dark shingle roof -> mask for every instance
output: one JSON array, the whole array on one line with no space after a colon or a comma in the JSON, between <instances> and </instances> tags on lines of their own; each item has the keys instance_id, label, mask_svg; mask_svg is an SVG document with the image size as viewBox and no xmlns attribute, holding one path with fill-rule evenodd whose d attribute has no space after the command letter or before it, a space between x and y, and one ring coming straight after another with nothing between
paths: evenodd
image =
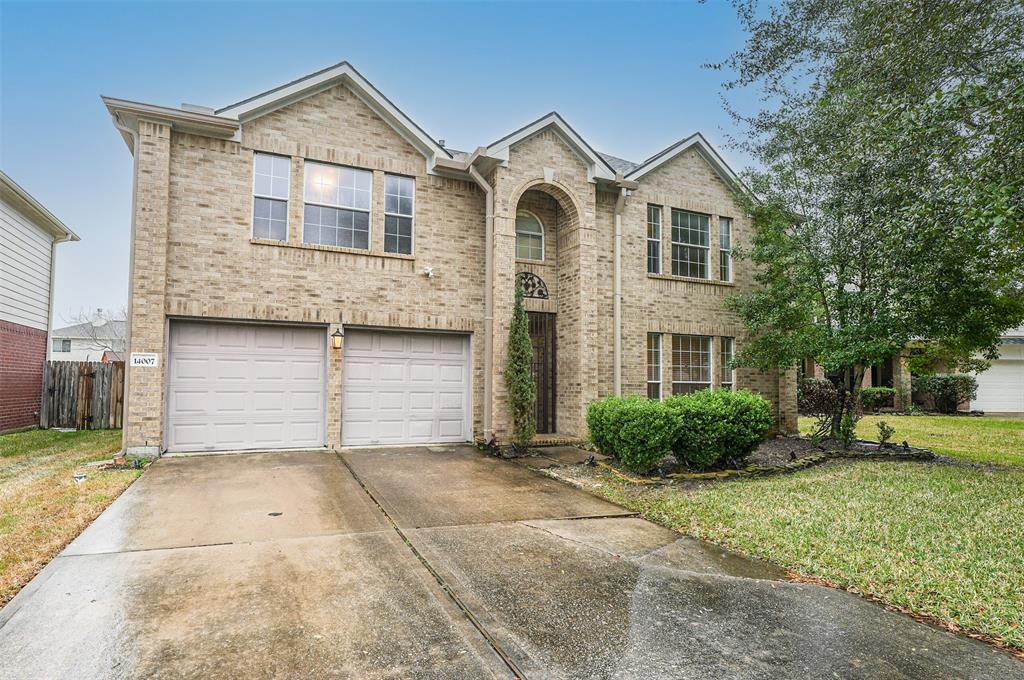
<instances>
[{"instance_id":1,"label":"dark shingle roof","mask_svg":"<svg viewBox=\"0 0 1024 680\"><path fill-rule=\"evenodd\" d=\"M602 159L604 159L612 169L621 174L625 175L637 168L639 164L604 153L598 152Z\"/></svg>"}]
</instances>

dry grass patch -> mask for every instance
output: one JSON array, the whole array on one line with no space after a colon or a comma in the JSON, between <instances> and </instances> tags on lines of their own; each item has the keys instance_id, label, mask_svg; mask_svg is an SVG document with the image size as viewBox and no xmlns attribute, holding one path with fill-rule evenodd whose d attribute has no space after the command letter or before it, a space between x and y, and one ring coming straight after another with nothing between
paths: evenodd
<instances>
[{"instance_id":1,"label":"dry grass patch","mask_svg":"<svg viewBox=\"0 0 1024 680\"><path fill-rule=\"evenodd\" d=\"M85 467L86 463L107 459L121 447L120 430L61 432L50 430L35 430L0 436L0 605L5 604L48 562L89 524L141 473L135 470L100 470ZM83 471L87 476L83 483L75 483L73 475Z\"/></svg>"}]
</instances>

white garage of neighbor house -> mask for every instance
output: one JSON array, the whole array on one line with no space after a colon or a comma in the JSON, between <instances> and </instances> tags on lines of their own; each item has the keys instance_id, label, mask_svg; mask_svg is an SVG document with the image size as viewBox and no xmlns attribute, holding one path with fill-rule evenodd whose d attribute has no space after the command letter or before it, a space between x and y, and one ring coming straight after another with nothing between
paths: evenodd
<instances>
[{"instance_id":1,"label":"white garage of neighbor house","mask_svg":"<svg viewBox=\"0 0 1024 680\"><path fill-rule=\"evenodd\" d=\"M998 360L994 361L989 369L977 375L978 387L977 397L971 404L971 408L993 414L1024 414L1024 327L1011 330L1003 336Z\"/></svg>"}]
</instances>

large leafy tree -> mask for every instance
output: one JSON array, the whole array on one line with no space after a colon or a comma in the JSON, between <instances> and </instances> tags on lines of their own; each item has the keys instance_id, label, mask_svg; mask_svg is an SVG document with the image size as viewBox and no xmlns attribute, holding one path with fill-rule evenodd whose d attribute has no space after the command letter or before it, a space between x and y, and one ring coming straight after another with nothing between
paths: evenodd
<instances>
[{"instance_id":1,"label":"large leafy tree","mask_svg":"<svg viewBox=\"0 0 1024 680\"><path fill-rule=\"evenodd\" d=\"M792 366L803 357L814 357L831 373L842 374L841 401L832 425L835 434L842 416L853 406L865 368L894 354L911 342L956 361L979 355L993 357L1000 333L1024 320L1024 6L1017 0L787 0L766 10L754 0L733 1L749 37L744 47L716 66L736 74L725 85L729 110L744 127L744 147L759 165L745 176L750 191L742 197L754 220L755 236L741 253L759 265L760 290L732 299L752 338L736 357L739 364L764 368ZM732 91L758 90L761 110L742 111L728 99Z\"/></svg>"}]
</instances>

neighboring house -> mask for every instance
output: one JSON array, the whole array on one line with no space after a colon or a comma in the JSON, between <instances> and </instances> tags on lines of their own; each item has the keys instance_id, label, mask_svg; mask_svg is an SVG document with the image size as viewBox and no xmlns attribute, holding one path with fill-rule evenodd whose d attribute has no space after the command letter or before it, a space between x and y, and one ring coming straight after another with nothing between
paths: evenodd
<instances>
[{"instance_id":1,"label":"neighboring house","mask_svg":"<svg viewBox=\"0 0 1024 680\"><path fill-rule=\"evenodd\" d=\"M733 199L737 178L702 135L691 135L639 164L598 153L555 112L470 153L454 151L428 135L346 62L220 109L183 105L181 109L103 98L134 157L135 170L125 445L133 453L508 440L510 426L503 374L516 275L523 279L535 351L538 429L542 436L571 439L586 436L585 411L590 400L617 393L657 397L714 386L754 388L772 401L780 431L796 428L795 372L728 371L727 362L743 340L742 321L724 305L728 296L754 287L754 271L731 257L734 244L751 240L751 222Z\"/></svg>"},{"instance_id":2,"label":"neighboring house","mask_svg":"<svg viewBox=\"0 0 1024 680\"><path fill-rule=\"evenodd\" d=\"M978 383L977 398L970 403L970 408L988 413L1024 415L1024 326L1006 332L1002 337L999 349L999 358L993 362L989 369L976 375Z\"/></svg>"},{"instance_id":3,"label":"neighboring house","mask_svg":"<svg viewBox=\"0 0 1024 680\"><path fill-rule=\"evenodd\" d=\"M51 334L51 359L63 361L86 361L107 363L113 361L123 361L127 346L126 335L126 320L107 319L99 309L94 320L76 324L53 330Z\"/></svg>"},{"instance_id":4,"label":"neighboring house","mask_svg":"<svg viewBox=\"0 0 1024 680\"><path fill-rule=\"evenodd\" d=\"M44 365L47 357L48 335L52 320L53 286L57 243L80 239L48 210L4 173L0 170L0 432L38 425Z\"/></svg>"}]
</instances>

